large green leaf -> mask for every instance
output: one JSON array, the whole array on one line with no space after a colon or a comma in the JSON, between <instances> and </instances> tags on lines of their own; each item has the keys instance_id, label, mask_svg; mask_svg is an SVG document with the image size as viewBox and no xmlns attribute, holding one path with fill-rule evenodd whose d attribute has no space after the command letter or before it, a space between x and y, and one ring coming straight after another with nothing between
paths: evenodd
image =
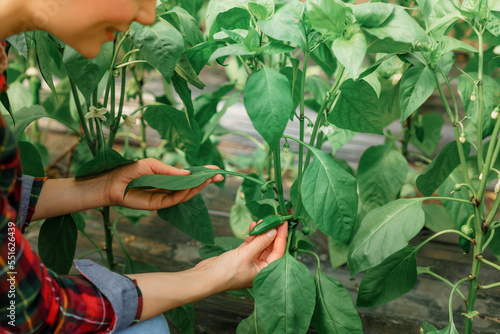
<instances>
[{"instance_id":1,"label":"large green leaf","mask_svg":"<svg viewBox=\"0 0 500 334\"><path fill-rule=\"evenodd\" d=\"M405 72L401 80L400 95L399 94L401 109L401 122L403 122L428 99L434 91L436 86L432 70L427 67L422 66L420 67L413 67Z\"/></svg>"},{"instance_id":2,"label":"large green leaf","mask_svg":"<svg viewBox=\"0 0 500 334\"><path fill-rule=\"evenodd\" d=\"M420 199L399 199L383 206L370 211L358 225L348 251L348 264L351 275L355 274L378 265L391 255L407 246L410 239L414 237L422 228L425 220L425 216Z\"/></svg>"},{"instance_id":3,"label":"large green leaf","mask_svg":"<svg viewBox=\"0 0 500 334\"><path fill-rule=\"evenodd\" d=\"M167 105L155 105L147 108L146 112L144 114L144 118L149 125L154 129L158 131L160 135L163 139L167 140L168 144L173 146L185 152L188 157L196 158L201 142L201 133L197 123L193 120L189 120L184 112Z\"/></svg>"},{"instance_id":4,"label":"large green leaf","mask_svg":"<svg viewBox=\"0 0 500 334\"><path fill-rule=\"evenodd\" d=\"M409 170L407 161L401 153L396 149L392 143L383 145L370 147L363 154L359 162L357 179L358 181L360 197L363 207L364 212L368 212L372 209L379 207L395 199L404 183Z\"/></svg>"},{"instance_id":5,"label":"large green leaf","mask_svg":"<svg viewBox=\"0 0 500 334\"><path fill-rule=\"evenodd\" d=\"M174 226L198 241L209 244L214 244L214 235L211 220L203 199L200 194L198 194L186 202L185 202L166 208L157 211L159 217L170 222Z\"/></svg>"},{"instance_id":6,"label":"large green leaf","mask_svg":"<svg viewBox=\"0 0 500 334\"><path fill-rule=\"evenodd\" d=\"M270 145L278 143L286 127L293 106L289 81L285 76L270 68L264 66L262 69L250 76L245 87L243 98L245 107L250 118L255 128Z\"/></svg>"},{"instance_id":7,"label":"large green leaf","mask_svg":"<svg viewBox=\"0 0 500 334\"><path fill-rule=\"evenodd\" d=\"M202 90L206 85L198 78L197 74L190 63L189 59L187 58L185 54L182 54L175 68L175 72L181 77L195 87ZM190 98L189 103L192 103Z\"/></svg>"},{"instance_id":8,"label":"large green leaf","mask_svg":"<svg viewBox=\"0 0 500 334\"><path fill-rule=\"evenodd\" d=\"M314 311L316 294L314 281L308 268L302 263L298 261L287 252L282 258L273 262L267 267L260 271L256 277L253 285L253 289L257 314L266 333L298 334L307 332Z\"/></svg>"},{"instance_id":9,"label":"large green leaf","mask_svg":"<svg viewBox=\"0 0 500 334\"><path fill-rule=\"evenodd\" d=\"M239 238L227 237L215 237L214 240L214 244L203 244L198 250L199 255L202 259L206 259L212 257L218 256L230 250L238 248L243 242L243 240Z\"/></svg>"},{"instance_id":10,"label":"large green leaf","mask_svg":"<svg viewBox=\"0 0 500 334\"><path fill-rule=\"evenodd\" d=\"M290 3L280 8L270 19L258 21L258 25L262 32L271 37L278 40L290 42L300 47L304 52L307 42L304 24L302 22L301 17L299 17L294 7L295 4Z\"/></svg>"},{"instance_id":11,"label":"large green leaf","mask_svg":"<svg viewBox=\"0 0 500 334\"><path fill-rule=\"evenodd\" d=\"M383 25L372 28L365 28L366 31L380 39L390 38L394 41L398 42L411 43L423 40L425 40L426 36L425 32L415 20L407 13L403 7L387 4L387 6L394 6L394 11L384 23Z\"/></svg>"},{"instance_id":12,"label":"large green leaf","mask_svg":"<svg viewBox=\"0 0 500 334\"><path fill-rule=\"evenodd\" d=\"M382 134L383 125L382 118L383 117L377 94L370 84L364 80L353 81L352 79L348 79L340 86L340 96L334 108L328 116L329 121L342 129L346 129L358 132Z\"/></svg>"},{"instance_id":13,"label":"large green leaf","mask_svg":"<svg viewBox=\"0 0 500 334\"><path fill-rule=\"evenodd\" d=\"M236 332L236 334L266 334L266 333L263 328L262 324L258 316L257 317L257 313L254 309L254 312L247 318L242 321L238 326Z\"/></svg>"},{"instance_id":14,"label":"large green leaf","mask_svg":"<svg viewBox=\"0 0 500 334\"><path fill-rule=\"evenodd\" d=\"M78 234L77 228L74 220L71 215L66 215L53 218L46 219L40 229L38 240L38 252L44 264L50 269L54 270L57 274L62 275L68 274L71 268L76 249Z\"/></svg>"},{"instance_id":15,"label":"large green leaf","mask_svg":"<svg viewBox=\"0 0 500 334\"><path fill-rule=\"evenodd\" d=\"M92 160L85 163L79 167L75 174L75 177L84 177L94 175L111 170L120 166L134 162L135 160L126 159L119 153L105 145L103 149L99 151L95 157Z\"/></svg>"},{"instance_id":16,"label":"large green leaf","mask_svg":"<svg viewBox=\"0 0 500 334\"><path fill-rule=\"evenodd\" d=\"M417 275L416 252L415 247L408 246L385 259L382 263L375 267L367 270L359 287L356 306L360 307L374 307L385 304L403 295L411 290L417 282Z\"/></svg>"},{"instance_id":17,"label":"large green leaf","mask_svg":"<svg viewBox=\"0 0 500 334\"><path fill-rule=\"evenodd\" d=\"M319 333L344 334L361 334L363 333L361 320L354 305L350 292L335 279L329 276L325 275L322 271L318 269L314 278L316 285L316 304L312 320L312 324Z\"/></svg>"},{"instance_id":18,"label":"large green leaf","mask_svg":"<svg viewBox=\"0 0 500 334\"><path fill-rule=\"evenodd\" d=\"M459 184L465 182L461 168L458 168L451 173L448 177L441 185L438 190L439 196L470 200L467 190L464 186L461 191L455 191L453 192L455 184ZM447 201L442 201L444 206L456 228L458 229L467 222L468 219L474 212L473 206L458 202L446 200Z\"/></svg>"},{"instance_id":19,"label":"large green leaf","mask_svg":"<svg viewBox=\"0 0 500 334\"><path fill-rule=\"evenodd\" d=\"M186 334L195 334L194 328L195 316L195 309L194 305L190 303L170 310L166 312L167 317L169 318L180 331L181 333Z\"/></svg>"},{"instance_id":20,"label":"large green leaf","mask_svg":"<svg viewBox=\"0 0 500 334\"><path fill-rule=\"evenodd\" d=\"M340 2L333 0L311 0L306 2L307 8L307 14L311 24L314 29L326 35L340 36L343 33L346 19L346 7Z\"/></svg>"},{"instance_id":21,"label":"large green leaf","mask_svg":"<svg viewBox=\"0 0 500 334\"><path fill-rule=\"evenodd\" d=\"M21 159L21 163L23 174L32 176L37 177L44 177L45 175L44 168L39 151L37 149L32 143L25 141L19 141L18 145L19 147L20 155Z\"/></svg>"},{"instance_id":22,"label":"large green leaf","mask_svg":"<svg viewBox=\"0 0 500 334\"><path fill-rule=\"evenodd\" d=\"M314 161L307 168L304 173L301 188L302 200L304 207L314 221L322 232L340 242L346 244L351 238L356 222L358 202L357 192L356 179L348 173L332 159L330 155L313 148L315 157Z\"/></svg>"},{"instance_id":23,"label":"large green leaf","mask_svg":"<svg viewBox=\"0 0 500 334\"><path fill-rule=\"evenodd\" d=\"M6 39L20 54L22 54L25 59L28 59L30 50L32 45L33 37L33 32L29 31L28 31L11 36Z\"/></svg>"},{"instance_id":24,"label":"large green leaf","mask_svg":"<svg viewBox=\"0 0 500 334\"><path fill-rule=\"evenodd\" d=\"M454 169L460 165L460 159L456 141L453 141L444 146L437 157L430 163L416 180L416 184L418 188L424 195L429 196L433 194L450 174L452 173ZM467 159L470 153L470 145L467 143L462 145Z\"/></svg>"},{"instance_id":25,"label":"large green leaf","mask_svg":"<svg viewBox=\"0 0 500 334\"><path fill-rule=\"evenodd\" d=\"M211 92L204 93L198 96L193 102L194 107L195 111L195 119L201 128L204 128L209 122L217 113L217 108L219 103L223 98L227 94L234 89L235 85L231 83L220 85L215 91Z\"/></svg>"},{"instance_id":26,"label":"large green leaf","mask_svg":"<svg viewBox=\"0 0 500 334\"><path fill-rule=\"evenodd\" d=\"M440 141L441 137L441 132L444 122L443 115L440 113L434 112L433 112L420 115L411 123L416 132L421 130L422 134L420 138L417 134L413 135L410 139L410 143L421 151L428 156L432 156L434 153ZM421 129L416 129L419 127Z\"/></svg>"},{"instance_id":27,"label":"large green leaf","mask_svg":"<svg viewBox=\"0 0 500 334\"><path fill-rule=\"evenodd\" d=\"M450 323L450 324L441 330L430 332L427 333L429 334L459 334L453 322Z\"/></svg>"},{"instance_id":28,"label":"large green leaf","mask_svg":"<svg viewBox=\"0 0 500 334\"><path fill-rule=\"evenodd\" d=\"M206 26L206 31L210 31L212 25L220 13L225 12L232 8L236 7L240 7L244 8L244 0L211 0L208 4L206 14L206 20L205 18Z\"/></svg>"},{"instance_id":29,"label":"large green leaf","mask_svg":"<svg viewBox=\"0 0 500 334\"><path fill-rule=\"evenodd\" d=\"M395 8L392 4L378 2L376 3L363 3L351 6L352 10L357 22L362 26L366 28L374 28L382 26L391 16L394 12Z\"/></svg>"},{"instance_id":30,"label":"large green leaf","mask_svg":"<svg viewBox=\"0 0 500 334\"><path fill-rule=\"evenodd\" d=\"M42 76L52 92L56 92L53 80L53 75L51 67L52 67L51 63L54 55L58 55L59 59L61 57L60 53L57 47L50 37L48 33L42 30L38 30L34 32L34 38L36 50L37 61L39 66L40 72Z\"/></svg>"},{"instance_id":31,"label":"large green leaf","mask_svg":"<svg viewBox=\"0 0 500 334\"><path fill-rule=\"evenodd\" d=\"M51 117L43 108L38 105L34 105L30 107L25 107L20 110L16 111L14 115L16 123L15 124L14 131L15 137L19 139L23 135L25 130L28 125L37 120L44 117Z\"/></svg>"},{"instance_id":32,"label":"large green leaf","mask_svg":"<svg viewBox=\"0 0 500 334\"><path fill-rule=\"evenodd\" d=\"M97 57L90 59L83 57L79 52L68 46L65 47L63 57L63 61L66 67L68 74L88 102L91 100L91 94L95 91L106 72L110 69L111 63L113 57L114 49L113 43L104 43Z\"/></svg>"},{"instance_id":33,"label":"large green leaf","mask_svg":"<svg viewBox=\"0 0 500 334\"><path fill-rule=\"evenodd\" d=\"M193 16L184 9L180 7L176 6L161 16L177 28L177 29L184 37L186 44L193 46L200 44L204 41L203 37L203 33L201 32L199 24Z\"/></svg>"},{"instance_id":34,"label":"large green leaf","mask_svg":"<svg viewBox=\"0 0 500 334\"><path fill-rule=\"evenodd\" d=\"M185 51L185 55L189 58L191 65L198 75L205 66L213 53L221 46L225 45L225 41L215 40L209 40L194 47Z\"/></svg>"},{"instance_id":35,"label":"large green leaf","mask_svg":"<svg viewBox=\"0 0 500 334\"><path fill-rule=\"evenodd\" d=\"M248 30L250 25L251 16L247 9L235 7L228 10L229 11L222 12L218 14L216 19L213 23L210 28L209 35L210 39L214 34L224 29L229 30L239 29Z\"/></svg>"},{"instance_id":36,"label":"large green leaf","mask_svg":"<svg viewBox=\"0 0 500 334\"><path fill-rule=\"evenodd\" d=\"M469 77L464 74L459 77L458 87L458 91L463 103L466 114L471 122L477 127L478 123L478 90L473 81ZM484 74L483 81L484 110L487 115L500 103L500 86L495 79L490 76ZM483 136L491 135L494 125L492 118L487 116L483 117ZM467 74L474 79L477 79L477 72L472 73ZM471 98L474 92L477 97L476 99Z\"/></svg>"},{"instance_id":37,"label":"large green leaf","mask_svg":"<svg viewBox=\"0 0 500 334\"><path fill-rule=\"evenodd\" d=\"M455 225L450 218L450 217L446 210L442 205L438 204L426 204L428 205L423 205L423 209L425 213L425 227L436 233L441 231L455 228Z\"/></svg>"},{"instance_id":38,"label":"large green leaf","mask_svg":"<svg viewBox=\"0 0 500 334\"><path fill-rule=\"evenodd\" d=\"M243 192L238 188L234 204L230 207L229 223L232 231L235 236L239 238L244 238L248 235L249 231L249 225L254 219L249 209L246 205L245 199L243 197Z\"/></svg>"},{"instance_id":39,"label":"large green leaf","mask_svg":"<svg viewBox=\"0 0 500 334\"><path fill-rule=\"evenodd\" d=\"M182 35L174 27L164 20L160 20L150 26L144 26L134 21L130 28L131 34L131 38L141 51L142 55L147 62L159 71L166 81L170 83L173 72L180 57L184 49L184 41Z\"/></svg>"},{"instance_id":40,"label":"large green leaf","mask_svg":"<svg viewBox=\"0 0 500 334\"><path fill-rule=\"evenodd\" d=\"M358 78L359 74L362 72L361 67L363 63L367 49L367 42L365 36L362 32L354 33L349 39L342 37L336 38L333 42L332 46L332 50L335 56L340 63L347 69L354 79Z\"/></svg>"}]
</instances>

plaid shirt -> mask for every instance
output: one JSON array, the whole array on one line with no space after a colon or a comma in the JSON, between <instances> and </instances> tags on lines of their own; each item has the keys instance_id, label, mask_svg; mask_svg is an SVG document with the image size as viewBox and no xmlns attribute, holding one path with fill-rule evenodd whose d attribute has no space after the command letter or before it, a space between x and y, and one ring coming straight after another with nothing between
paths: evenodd
<instances>
[{"instance_id":1,"label":"plaid shirt","mask_svg":"<svg viewBox=\"0 0 500 334\"><path fill-rule=\"evenodd\" d=\"M60 276L45 267L38 256L30 247L22 233L34 214L35 206L45 178L35 178L32 188L26 217L22 218L21 198L22 194L22 177L20 159L14 135L6 126L5 119L0 115L0 278L0 333L109 333L115 326L117 318L111 303L92 282L81 276ZM133 285L137 291L137 311L133 322L137 322L142 311L142 298L134 280ZM0 64L3 51L0 45Z\"/></svg>"}]
</instances>

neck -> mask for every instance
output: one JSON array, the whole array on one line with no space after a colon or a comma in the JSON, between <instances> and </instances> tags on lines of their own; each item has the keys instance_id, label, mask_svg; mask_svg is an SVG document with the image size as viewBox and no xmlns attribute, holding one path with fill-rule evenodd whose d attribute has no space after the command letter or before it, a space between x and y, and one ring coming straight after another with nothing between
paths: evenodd
<instances>
[{"instance_id":1,"label":"neck","mask_svg":"<svg viewBox=\"0 0 500 334\"><path fill-rule=\"evenodd\" d=\"M14 0L0 0L0 41L8 37L25 31L34 29L34 25L30 23L31 21L30 19L31 17L28 13L23 6L24 1Z\"/></svg>"}]
</instances>

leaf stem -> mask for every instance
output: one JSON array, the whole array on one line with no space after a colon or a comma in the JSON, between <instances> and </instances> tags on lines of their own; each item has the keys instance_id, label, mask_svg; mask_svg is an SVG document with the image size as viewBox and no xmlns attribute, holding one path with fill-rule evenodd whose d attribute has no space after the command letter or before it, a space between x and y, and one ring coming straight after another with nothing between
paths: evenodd
<instances>
[{"instance_id":1,"label":"leaf stem","mask_svg":"<svg viewBox=\"0 0 500 334\"><path fill-rule=\"evenodd\" d=\"M99 252L100 253L102 252L102 249L98 248L91 250L86 252L78 257L77 259L81 259L93 253ZM102 255L102 254L99 255L103 256Z\"/></svg>"},{"instance_id":2,"label":"leaf stem","mask_svg":"<svg viewBox=\"0 0 500 334\"><path fill-rule=\"evenodd\" d=\"M457 230L453 230L451 229L449 230L445 230L437 233L427 239L419 244L420 245L415 246L415 252L418 252L419 249L429 242L438 237L445 234L450 233L454 233L459 235L467 239L472 242L474 240L473 239L462 232Z\"/></svg>"},{"instance_id":3,"label":"leaf stem","mask_svg":"<svg viewBox=\"0 0 500 334\"><path fill-rule=\"evenodd\" d=\"M92 147L91 142L93 138L90 135L81 105L78 93L78 91L75 84L71 78L69 78L70 85L73 96L77 110L81 125L84 133L85 139L91 151L93 151Z\"/></svg>"},{"instance_id":4,"label":"leaf stem","mask_svg":"<svg viewBox=\"0 0 500 334\"><path fill-rule=\"evenodd\" d=\"M449 299L449 318L450 324L453 323L453 308L452 310L453 298L454 294L458 287L460 285L464 282L470 279L468 278L470 277L467 277L463 278L456 283L453 288Z\"/></svg>"},{"instance_id":5,"label":"leaf stem","mask_svg":"<svg viewBox=\"0 0 500 334\"><path fill-rule=\"evenodd\" d=\"M480 203L485 193L486 186L488 181L488 175L491 169L493 161L492 159L494 154L494 152L500 129L500 120L497 118L495 125L491 138L483 168L481 172L482 177L477 194L477 199ZM478 157L479 160L479 154Z\"/></svg>"},{"instance_id":6,"label":"leaf stem","mask_svg":"<svg viewBox=\"0 0 500 334\"><path fill-rule=\"evenodd\" d=\"M305 92L306 78L309 55L309 53L307 50L304 55L304 63L302 73L301 83L300 102L300 112L299 123L300 121L299 129L300 131L299 136L300 140L304 141L304 129L305 121L304 123L305 107L305 101L304 96ZM304 149L303 145L299 143L298 162L298 180L299 190L301 184L304 171ZM307 45L306 50L310 49Z\"/></svg>"},{"instance_id":7,"label":"leaf stem","mask_svg":"<svg viewBox=\"0 0 500 334\"><path fill-rule=\"evenodd\" d=\"M491 288L500 287L500 282L496 283L495 283L487 285L479 285L479 289L487 289Z\"/></svg>"},{"instance_id":8,"label":"leaf stem","mask_svg":"<svg viewBox=\"0 0 500 334\"><path fill-rule=\"evenodd\" d=\"M306 253L313 255L316 258L317 262L317 271L321 270L321 262L319 256L314 252L313 251L300 249L299 252Z\"/></svg>"},{"instance_id":9,"label":"leaf stem","mask_svg":"<svg viewBox=\"0 0 500 334\"><path fill-rule=\"evenodd\" d=\"M490 233L490 235L486 242L484 244L481 250L481 254L482 252L483 254L486 249L488 245L489 245L493 238L495 233L495 229L492 229Z\"/></svg>"},{"instance_id":10,"label":"leaf stem","mask_svg":"<svg viewBox=\"0 0 500 334\"><path fill-rule=\"evenodd\" d=\"M482 262L500 271L500 266L494 263L487 260L481 255L482 256L478 256L478 259Z\"/></svg>"},{"instance_id":11,"label":"leaf stem","mask_svg":"<svg viewBox=\"0 0 500 334\"><path fill-rule=\"evenodd\" d=\"M425 272L426 273L440 280L448 285L452 288L454 288L454 284L450 282L450 281L436 273L430 270ZM457 292L461 297L466 304L467 299L460 290L456 289Z\"/></svg>"},{"instance_id":12,"label":"leaf stem","mask_svg":"<svg viewBox=\"0 0 500 334\"><path fill-rule=\"evenodd\" d=\"M482 154L483 148L483 122L484 114L483 116L484 108L484 103L483 80L483 65L484 53L483 36L481 32L476 30L477 35L478 39L478 51L479 49L478 58L478 98L478 104L477 108L478 112L477 129L477 154L478 164L479 170L483 170L483 158Z\"/></svg>"},{"instance_id":13,"label":"leaf stem","mask_svg":"<svg viewBox=\"0 0 500 334\"><path fill-rule=\"evenodd\" d=\"M287 212L286 206L283 195L283 190L281 170L280 143L279 145L279 141L276 145L275 143L272 149L273 151L274 166L276 186L276 190L282 216L287 214Z\"/></svg>"},{"instance_id":14,"label":"leaf stem","mask_svg":"<svg viewBox=\"0 0 500 334\"><path fill-rule=\"evenodd\" d=\"M475 203L469 200L457 198L450 197L446 197L434 196L436 197L430 196L432 197L420 197L416 199L423 201L432 200L436 200L445 201L445 200L458 202L471 204L474 205L475 205Z\"/></svg>"}]
</instances>

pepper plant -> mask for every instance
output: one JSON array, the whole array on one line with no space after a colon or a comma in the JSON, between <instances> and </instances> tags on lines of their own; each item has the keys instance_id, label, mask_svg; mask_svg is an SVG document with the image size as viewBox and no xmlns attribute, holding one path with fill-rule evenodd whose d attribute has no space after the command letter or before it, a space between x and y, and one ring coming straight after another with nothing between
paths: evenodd
<instances>
[{"instance_id":1,"label":"pepper plant","mask_svg":"<svg viewBox=\"0 0 500 334\"><path fill-rule=\"evenodd\" d=\"M419 275L432 275L452 287L449 302L449 324L440 330L428 323L421 324L423 333L457 333L456 322L464 323L466 333L472 333L476 295L500 283L480 281L480 266L487 265L497 269L500 252L496 216L500 203L498 196L491 206L484 203L487 186L499 178L498 153L500 88L495 77L500 30L500 4L494 1L415 0L397 4L377 2L355 4L333 0L282 1L268 0L211 0L203 11L201 1L158 1L158 22L147 28L134 23L130 30L105 47L95 60L86 60L54 38L42 32L18 34L8 41L22 56L20 63L36 62L41 73L53 93L40 105L16 109L14 93L1 101L13 113L19 138L28 124L41 117L52 117L64 123L82 138L76 154L81 159L75 176L89 176L131 161L113 149L113 143L130 116L122 115L125 96L138 97L138 108L132 116L139 115L142 139L145 143L146 125L156 130L165 141L163 147L182 151L193 173L185 178L153 175L133 180L127 188L148 187L175 190L196 186L216 172L197 166L208 164L225 165L214 143L217 136L235 131L219 129L218 123L231 105L242 99L249 117L261 137L251 139L259 145L255 153L255 173L247 175L221 169L215 173L232 174L244 178L231 211L231 226L237 238L214 238L208 212L200 195L178 206L157 211L159 215L205 245L199 249L202 257L214 256L241 244L251 218L275 222L287 219L289 229L287 253L259 273L251 290L234 292L255 299L255 311L237 327L237 333L304 333L311 325L321 333L362 333L362 324L355 307L372 307L385 304L412 290ZM417 252L433 239L447 233L456 235L460 245L456 251L469 253L471 270L450 281L427 268L417 267ZM350 293L334 277L324 275L310 237L317 232L328 236L331 262L340 265L346 262L352 276L364 271L355 306ZM204 85L197 76L206 65L220 63L237 70L239 79L193 99L188 84L201 89ZM361 156L356 172L335 154L359 132L384 137L384 144L370 147ZM84 222L78 214L44 222L40 235L41 255L51 244L46 236L55 234L48 227L73 229L65 235L76 241L76 229L84 233ZM147 73L159 73L166 82L166 93L153 105L146 105L142 97ZM106 238L105 263L116 270L112 248L113 236L122 245L110 216L108 207L102 210ZM294 150L296 177L289 191L283 190L284 157ZM441 98L444 111L423 113L420 108L433 93ZM462 320L452 317L452 298L463 298L466 311ZM125 273L154 269L132 260L125 252ZM437 233L416 246L411 241L425 225ZM451 224L432 225L424 219L427 213L450 217ZM308 253L318 259L313 273L297 258L300 253ZM440 143L440 131L446 122L452 127L455 141ZM290 122L298 123L299 137L285 134ZM467 54L470 59L464 67L455 58L456 51ZM61 263L50 251L44 259L45 263ZM387 127L397 121L402 131L394 135ZM115 102L115 80L120 79L120 99ZM169 97L172 88L179 95L182 107ZM186 306L181 313L192 321L192 308ZM25 79L20 70L16 80L9 76L12 85ZM204 35L197 20L205 13ZM63 78L56 87L52 79L54 75ZM458 289L463 283L468 283L467 294ZM121 209L121 217L137 215ZM137 156L149 156L146 147ZM441 201L442 205L428 204L428 200ZM306 107L314 112L314 117L307 116ZM67 258L61 271L69 270ZM220 101L225 101L222 110L216 109ZM109 129L107 139L102 127Z\"/></svg>"}]
</instances>

